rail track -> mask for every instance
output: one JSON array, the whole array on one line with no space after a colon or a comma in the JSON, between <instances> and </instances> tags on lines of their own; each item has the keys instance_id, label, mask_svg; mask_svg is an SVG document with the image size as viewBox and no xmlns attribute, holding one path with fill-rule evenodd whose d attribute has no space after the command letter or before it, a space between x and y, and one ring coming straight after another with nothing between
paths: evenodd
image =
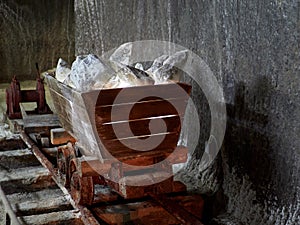
<instances>
[{"instance_id":1,"label":"rail track","mask_svg":"<svg viewBox=\"0 0 300 225\"><path fill-rule=\"evenodd\" d=\"M136 199L125 199L108 186L97 184L94 187L94 197L92 203L88 206L81 205L72 199L70 188L66 188L59 175L56 157L59 145L53 145L49 144L49 137L45 136L42 139L40 134L45 130L58 125L56 124L47 125L38 119L29 126L25 126L20 125L14 121L10 123L19 130L20 139L8 140L0 142L0 196L4 206L6 221L6 225L30 224L34 225L47 224L84 224L89 225L108 224L202 224L201 219L203 207L203 201L200 195L189 193L184 191L159 195L146 195Z\"/></svg>"}]
</instances>

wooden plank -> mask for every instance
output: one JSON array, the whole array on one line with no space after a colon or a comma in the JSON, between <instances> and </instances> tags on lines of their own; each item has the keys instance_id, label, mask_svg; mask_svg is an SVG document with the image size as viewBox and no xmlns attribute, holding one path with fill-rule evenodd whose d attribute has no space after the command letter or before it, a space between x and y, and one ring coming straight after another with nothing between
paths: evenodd
<instances>
[{"instance_id":1,"label":"wooden plank","mask_svg":"<svg viewBox=\"0 0 300 225\"><path fill-rule=\"evenodd\" d=\"M73 102L65 97L65 96L51 89L50 88L50 93L52 97L55 108L55 113L59 115L60 118L60 116L67 117L71 122L72 116L72 106ZM76 104L75 102L74 104Z\"/></svg>"},{"instance_id":2,"label":"wooden plank","mask_svg":"<svg viewBox=\"0 0 300 225\"><path fill-rule=\"evenodd\" d=\"M28 192L33 192L38 191L44 188L55 188L56 184L50 175L42 175L38 177L30 179L17 179L9 180L1 182L1 185L4 192L8 195L13 194L19 192L27 193Z\"/></svg>"},{"instance_id":3,"label":"wooden plank","mask_svg":"<svg viewBox=\"0 0 300 225\"><path fill-rule=\"evenodd\" d=\"M177 145L179 134L177 133L168 133L166 134L152 135L148 136L144 136L144 138L152 138L150 139L141 139L138 137L131 138L127 139L122 139L122 143L120 140L103 140L103 144L105 145L106 149L110 154L116 158L118 158L124 153L132 154L134 156L143 155L143 152L160 150L163 151L173 149L175 149Z\"/></svg>"},{"instance_id":4,"label":"wooden plank","mask_svg":"<svg viewBox=\"0 0 300 225\"><path fill-rule=\"evenodd\" d=\"M131 165L140 166L144 166L153 165L163 160L165 160L170 164L174 164L186 162L187 158L188 149L186 147L180 146L175 148L177 149L176 150L170 149L166 149L163 151L159 150L155 150L144 152L138 153L134 155L127 152L123 154L118 155L118 159L122 162Z\"/></svg>"},{"instance_id":5,"label":"wooden plank","mask_svg":"<svg viewBox=\"0 0 300 225\"><path fill-rule=\"evenodd\" d=\"M95 118L97 122L101 124L104 123L120 121L136 120L137 119L157 117L171 115L183 115L185 112L187 101L186 99L173 99L169 100L162 100L141 102L124 104L111 106L101 106L95 108Z\"/></svg>"},{"instance_id":6,"label":"wooden plank","mask_svg":"<svg viewBox=\"0 0 300 225\"><path fill-rule=\"evenodd\" d=\"M141 224L145 225L149 224L193 224L189 221L183 222L182 218L178 217L177 218L177 214L173 214L169 212L160 204L153 200L149 200L145 201L139 201L132 203L115 204L106 206L102 206L92 209L92 210L96 216L104 221L109 224ZM178 206L183 211L188 211L191 213L191 217L195 218L195 224L202 224L200 221L199 215L202 215L203 207L203 200L200 195L181 195L177 196L166 197L170 199L174 205Z\"/></svg>"},{"instance_id":7,"label":"wooden plank","mask_svg":"<svg viewBox=\"0 0 300 225\"><path fill-rule=\"evenodd\" d=\"M183 83L174 83L170 84L152 85L141 86L122 88L108 89L92 91L87 93L83 93L82 96L86 102L92 105L102 106L107 105L120 104L124 103L135 102L138 96L144 96L149 97L153 96L154 99L161 96L165 99L175 98L182 97L183 93L187 93L189 95L191 90L191 86L187 84ZM122 95L118 96L121 92L122 90ZM118 95L117 101L114 101ZM97 100L95 103L95 98ZM148 98L149 100L152 98Z\"/></svg>"},{"instance_id":8,"label":"wooden plank","mask_svg":"<svg viewBox=\"0 0 300 225\"><path fill-rule=\"evenodd\" d=\"M60 125L58 116L54 114L41 114L43 115L37 114L32 115L26 113L23 103L20 103L20 109L21 109L24 126L24 130L28 133L44 133L49 136L49 131L50 129L55 127L59 127Z\"/></svg>"},{"instance_id":9,"label":"wooden plank","mask_svg":"<svg viewBox=\"0 0 300 225\"><path fill-rule=\"evenodd\" d=\"M166 197L167 196L157 195L151 195L152 198L158 203L167 211L174 216L179 220L180 220L182 224L195 225L203 225L198 217L197 217L190 212L183 208L177 201Z\"/></svg>"},{"instance_id":10,"label":"wooden plank","mask_svg":"<svg viewBox=\"0 0 300 225\"><path fill-rule=\"evenodd\" d=\"M35 191L23 192L19 192L7 195L6 195L11 205L18 204L23 202L34 201L38 201L38 200L42 201L46 201L47 199L51 199L59 197L63 195L63 192L57 187L50 187L48 188L47 188Z\"/></svg>"},{"instance_id":11,"label":"wooden plank","mask_svg":"<svg viewBox=\"0 0 300 225\"><path fill-rule=\"evenodd\" d=\"M23 119L24 123L24 127L28 127L41 126L55 127L59 126L59 119L57 115L53 114L45 114L41 115L29 115Z\"/></svg>"},{"instance_id":12,"label":"wooden plank","mask_svg":"<svg viewBox=\"0 0 300 225\"><path fill-rule=\"evenodd\" d=\"M55 212L44 214L19 217L19 220L23 222L23 224L30 225L48 225L52 224L61 225L70 225L79 224L77 225L83 224L80 220L80 215L77 210L68 210L70 211L65 211Z\"/></svg>"},{"instance_id":13,"label":"wooden plank","mask_svg":"<svg viewBox=\"0 0 300 225\"><path fill-rule=\"evenodd\" d=\"M47 199L41 200L35 200L20 202L17 203L12 205L12 209L13 209L17 216L26 216L45 213L49 213L57 211L69 210L73 209L73 208L70 203L66 200L65 196L58 196L54 198L51 198L50 195Z\"/></svg>"},{"instance_id":14,"label":"wooden plank","mask_svg":"<svg viewBox=\"0 0 300 225\"><path fill-rule=\"evenodd\" d=\"M63 94L64 95L66 99L71 100L74 96L80 94L74 89L56 80L55 78L48 75L45 76L46 79L45 79L49 87L49 91L50 90L54 91L61 95Z\"/></svg>"},{"instance_id":15,"label":"wooden plank","mask_svg":"<svg viewBox=\"0 0 300 225\"><path fill-rule=\"evenodd\" d=\"M67 108L68 109L72 108L70 106L71 103L65 98L61 95L55 92L54 90L50 89L50 91L55 108L55 113L58 115L61 126L67 130L68 131L72 133L73 129L72 124L72 113L68 112Z\"/></svg>"},{"instance_id":16,"label":"wooden plank","mask_svg":"<svg viewBox=\"0 0 300 225\"><path fill-rule=\"evenodd\" d=\"M33 181L39 179L39 177L48 176L50 175L48 170L45 168L41 166L35 166L33 167L26 167L23 169L22 170L18 169L12 169L8 171L10 172L4 171L0 171L0 182L16 180L24 180Z\"/></svg>"},{"instance_id":17,"label":"wooden plank","mask_svg":"<svg viewBox=\"0 0 300 225\"><path fill-rule=\"evenodd\" d=\"M194 193L196 194L183 195L173 196L169 197L168 195L167 199L171 199L174 202L178 203L180 207L181 206L184 207L185 210L192 214L196 217L201 220L203 216L204 205L204 201L201 195Z\"/></svg>"},{"instance_id":18,"label":"wooden plank","mask_svg":"<svg viewBox=\"0 0 300 225\"><path fill-rule=\"evenodd\" d=\"M52 89L49 89L52 97L53 103L55 107L56 113L60 113L65 114L65 112L71 109L71 103L72 105L71 99L67 99L65 96L60 93L59 93Z\"/></svg>"},{"instance_id":19,"label":"wooden plank","mask_svg":"<svg viewBox=\"0 0 300 225\"><path fill-rule=\"evenodd\" d=\"M72 160L70 164L71 164L70 168L71 170L75 170L75 165L79 166L78 167L77 169L81 176L84 177L88 177L99 176L99 175L108 173L111 167L111 162L109 161L105 163L101 163L99 159L97 159L86 157L80 157L82 158L77 158Z\"/></svg>"},{"instance_id":20,"label":"wooden plank","mask_svg":"<svg viewBox=\"0 0 300 225\"><path fill-rule=\"evenodd\" d=\"M173 178L172 174L162 171L153 171L153 172L127 176L121 178L118 184L119 186L117 189L119 194L126 199L132 199L141 198L146 196L150 194L162 194L169 193L173 192ZM152 185L141 186L139 185L148 184L153 183ZM126 185L128 184L133 186Z\"/></svg>"},{"instance_id":21,"label":"wooden plank","mask_svg":"<svg viewBox=\"0 0 300 225\"><path fill-rule=\"evenodd\" d=\"M117 191L108 186L105 186L96 184L95 187L95 191L93 204L100 203L104 203L106 204L110 202L115 202L118 200L120 200L120 195L115 192ZM173 181L172 184L173 187L172 192L173 194L178 193L182 193L186 191L186 186L182 183L178 181ZM183 203L188 206L191 211L195 208L193 204L192 203L187 205L187 200L183 197L184 198ZM200 210L199 212L198 209L195 209L196 213L199 214ZM183 199L182 198L178 198L179 200L177 201L181 201ZM142 196L143 198L147 196Z\"/></svg>"},{"instance_id":22,"label":"wooden plank","mask_svg":"<svg viewBox=\"0 0 300 225\"><path fill-rule=\"evenodd\" d=\"M104 203L116 201L121 197L109 187L107 186L96 184L95 183L94 190L94 199L93 204L100 203Z\"/></svg>"},{"instance_id":23,"label":"wooden plank","mask_svg":"<svg viewBox=\"0 0 300 225\"><path fill-rule=\"evenodd\" d=\"M137 155L127 154L120 157L119 160L124 163L122 166L124 172L133 170L137 170L135 166L151 166L155 167L155 164L161 162L159 161L165 160L170 165L179 163L186 162L187 158L187 153L188 151L186 147L181 146L176 148L176 151L172 154L170 154L174 151L165 151L163 152L159 150L155 151L151 151L142 153L143 154ZM90 176L97 176L105 174L108 174L111 168L113 163L117 162L117 159L105 160L103 164L99 159L92 157L82 157L73 160L72 164L80 165L80 173L83 177Z\"/></svg>"},{"instance_id":24,"label":"wooden plank","mask_svg":"<svg viewBox=\"0 0 300 225\"><path fill-rule=\"evenodd\" d=\"M0 178L1 185L3 190L7 195L19 192L26 192L30 191L31 192L43 189L44 188L49 188L54 187L55 183L52 178L48 171L45 168L41 167L25 167L24 170L16 169L12 170L8 172L1 171L0 174Z\"/></svg>"},{"instance_id":25,"label":"wooden plank","mask_svg":"<svg viewBox=\"0 0 300 225\"><path fill-rule=\"evenodd\" d=\"M96 216L104 221L108 224L124 224L129 223L132 221L139 220L140 223L136 224L147 224L147 221L151 222L150 224L180 224L179 221L166 211L160 206L156 204L152 201L144 201L140 202L130 203L125 204L121 204L108 206L98 207L92 210Z\"/></svg>"},{"instance_id":26,"label":"wooden plank","mask_svg":"<svg viewBox=\"0 0 300 225\"><path fill-rule=\"evenodd\" d=\"M47 148L49 147L45 148L47 147L41 149L42 153L43 153L47 156L55 158L57 157L57 147L53 147Z\"/></svg>"},{"instance_id":27,"label":"wooden plank","mask_svg":"<svg viewBox=\"0 0 300 225\"><path fill-rule=\"evenodd\" d=\"M4 159L11 157L17 157L29 155L32 155L32 152L27 148L23 148L25 149L15 150L9 150L2 152L1 150L0 154L0 158L1 160Z\"/></svg>"},{"instance_id":28,"label":"wooden plank","mask_svg":"<svg viewBox=\"0 0 300 225\"><path fill-rule=\"evenodd\" d=\"M19 139L9 139L1 141L0 142L0 150L3 151L15 150L22 149L26 148L26 144L24 143L22 139L18 138Z\"/></svg>"},{"instance_id":29,"label":"wooden plank","mask_svg":"<svg viewBox=\"0 0 300 225\"><path fill-rule=\"evenodd\" d=\"M63 115L59 115L61 126L66 130L72 135L74 134L74 130L73 126L72 121L68 120L70 119L68 118Z\"/></svg>"},{"instance_id":30,"label":"wooden plank","mask_svg":"<svg viewBox=\"0 0 300 225\"><path fill-rule=\"evenodd\" d=\"M23 167L36 166L41 165L29 149L22 149L20 150L16 150L0 152L0 168L9 169L14 169Z\"/></svg>"},{"instance_id":31,"label":"wooden plank","mask_svg":"<svg viewBox=\"0 0 300 225\"><path fill-rule=\"evenodd\" d=\"M52 144L54 145L58 145L65 144L70 141L70 142L74 143L76 142L75 138L68 133L64 128L55 128L50 130L50 139Z\"/></svg>"},{"instance_id":32,"label":"wooden plank","mask_svg":"<svg viewBox=\"0 0 300 225\"><path fill-rule=\"evenodd\" d=\"M130 121L126 121L112 124L96 124L97 130L102 139L107 140L121 138L125 138L135 136L150 135L152 130L152 134L155 134L169 132L179 132L181 127L181 122L179 116L172 116L170 117L156 118L150 119L146 119ZM151 132L149 126L151 122ZM116 136L116 131L118 136Z\"/></svg>"}]
</instances>

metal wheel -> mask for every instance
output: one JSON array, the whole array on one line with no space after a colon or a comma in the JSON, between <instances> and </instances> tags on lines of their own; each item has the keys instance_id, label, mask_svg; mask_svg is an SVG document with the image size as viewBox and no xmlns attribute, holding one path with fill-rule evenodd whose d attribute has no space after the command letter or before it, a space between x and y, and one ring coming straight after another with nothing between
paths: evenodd
<instances>
[{"instance_id":1,"label":"metal wheel","mask_svg":"<svg viewBox=\"0 0 300 225\"><path fill-rule=\"evenodd\" d=\"M94 197L94 184L93 177L91 176L84 176L81 166L82 166L80 160L77 158L75 158L70 161L69 168L70 183L71 195L73 199L77 205L91 205L93 201Z\"/></svg>"},{"instance_id":2,"label":"metal wheel","mask_svg":"<svg viewBox=\"0 0 300 225\"><path fill-rule=\"evenodd\" d=\"M70 185L70 177L69 173L70 167L69 169L70 161L77 156L75 156L75 151L71 143L69 143L66 145L58 148L57 157L58 176L59 179L61 184L66 187L69 187Z\"/></svg>"},{"instance_id":3,"label":"metal wheel","mask_svg":"<svg viewBox=\"0 0 300 225\"><path fill-rule=\"evenodd\" d=\"M71 195L76 204L81 205L90 205L93 203L94 193L94 189L93 178L91 177L81 177L78 171L72 173L71 182Z\"/></svg>"}]
</instances>

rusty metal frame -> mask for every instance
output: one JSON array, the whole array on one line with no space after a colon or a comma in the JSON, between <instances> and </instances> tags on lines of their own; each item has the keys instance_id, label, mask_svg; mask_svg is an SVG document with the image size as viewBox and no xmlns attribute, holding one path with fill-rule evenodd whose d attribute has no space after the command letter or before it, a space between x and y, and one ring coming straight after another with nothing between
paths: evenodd
<instances>
[{"instance_id":1,"label":"rusty metal frame","mask_svg":"<svg viewBox=\"0 0 300 225\"><path fill-rule=\"evenodd\" d=\"M0 195L2 203L3 203L6 216L5 215L6 224L21 225L20 221L18 220L16 215L14 211L12 209L11 205L10 205L8 200L5 194L2 189L1 184L0 187ZM9 222L7 217L7 216L9 216Z\"/></svg>"},{"instance_id":2,"label":"rusty metal frame","mask_svg":"<svg viewBox=\"0 0 300 225\"><path fill-rule=\"evenodd\" d=\"M7 109L6 113L10 119L21 119L22 117L20 106L19 104L22 102L36 102L37 106L36 110L35 108L35 113L40 114L48 114L52 113L46 101L44 84L42 79L39 76L36 81L36 89L34 90L21 90L20 84L15 75L12 79L10 86L6 89L6 99Z\"/></svg>"}]
</instances>

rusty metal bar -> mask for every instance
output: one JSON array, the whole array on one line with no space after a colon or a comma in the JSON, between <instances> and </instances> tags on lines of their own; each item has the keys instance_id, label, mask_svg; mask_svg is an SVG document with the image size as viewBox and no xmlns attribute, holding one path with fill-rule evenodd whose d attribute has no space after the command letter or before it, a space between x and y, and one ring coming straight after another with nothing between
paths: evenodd
<instances>
[{"instance_id":1,"label":"rusty metal bar","mask_svg":"<svg viewBox=\"0 0 300 225\"><path fill-rule=\"evenodd\" d=\"M78 206L79 209L82 215L81 219L83 220L81 221L85 223L83 224L96 225L100 225L100 224L93 215L90 210L85 207L81 206Z\"/></svg>"},{"instance_id":2,"label":"rusty metal bar","mask_svg":"<svg viewBox=\"0 0 300 225\"><path fill-rule=\"evenodd\" d=\"M8 201L8 200L0 185L0 195L2 203L3 203L6 214L8 214L10 219L9 224L17 225L21 225L21 224L17 218L17 217ZM7 218L6 219L7 221Z\"/></svg>"},{"instance_id":3,"label":"rusty metal bar","mask_svg":"<svg viewBox=\"0 0 300 225\"><path fill-rule=\"evenodd\" d=\"M36 80L36 89L34 90L21 90L20 84L15 75L12 79L10 86L6 89L6 98L7 110L7 114L10 119L21 119L22 117L19 104L23 102L36 102L37 106L36 110L35 108L35 113L40 114L48 114L52 113L46 101L44 84L42 79L39 76Z\"/></svg>"},{"instance_id":4,"label":"rusty metal bar","mask_svg":"<svg viewBox=\"0 0 300 225\"><path fill-rule=\"evenodd\" d=\"M22 139L26 144L32 151L34 155L35 155L42 165L50 171L51 175L53 175L55 174L55 170L52 164L44 155L39 149L36 145L27 135L23 129L21 132L20 130L20 135Z\"/></svg>"}]
</instances>

